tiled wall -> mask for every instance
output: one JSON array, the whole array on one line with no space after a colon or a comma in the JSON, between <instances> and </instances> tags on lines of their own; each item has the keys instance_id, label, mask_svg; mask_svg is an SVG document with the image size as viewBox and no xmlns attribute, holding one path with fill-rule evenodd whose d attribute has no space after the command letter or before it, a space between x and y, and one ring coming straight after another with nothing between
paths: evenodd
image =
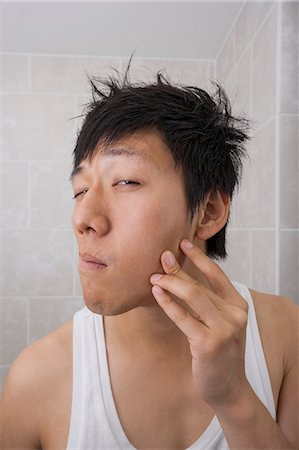
<instances>
[{"instance_id":1,"label":"tiled wall","mask_svg":"<svg viewBox=\"0 0 299 450\"><path fill-rule=\"evenodd\" d=\"M216 74L233 100L233 109L253 119L253 136L249 146L249 160L245 167L241 188L233 203L231 219L228 236L228 249L230 256L222 266L233 279L241 281L258 290L289 296L299 303L298 274L299 240L298 205L298 80L298 12L299 4L295 2L247 2L243 6L218 55L216 62Z\"/></svg>"},{"instance_id":2,"label":"tiled wall","mask_svg":"<svg viewBox=\"0 0 299 450\"><path fill-rule=\"evenodd\" d=\"M94 75L106 74L110 65L122 71L128 59L30 55L0 54L0 117L1 121L0 134L0 350L0 384L12 362L23 348L53 330L83 306L77 267L76 245L71 228L72 192L68 179L71 168L71 155L80 119L70 119L80 113L89 96L85 72ZM233 202L231 223L228 232L228 249L230 256L223 266L230 277L259 290L284 294L295 298L298 294L298 173L297 163L298 141L298 77L293 73L297 70L298 46L294 8L298 11L298 3L278 5L270 2L250 2L245 4L229 33L216 61L134 59L131 78L148 80L154 70L165 68L174 80L208 87L208 79L214 79L216 66L218 79L223 83L233 101L234 110L246 113L254 119L254 136L249 146L250 162L246 166L240 193Z\"/></svg>"},{"instance_id":3,"label":"tiled wall","mask_svg":"<svg viewBox=\"0 0 299 450\"><path fill-rule=\"evenodd\" d=\"M73 316L83 305L77 266L77 248L71 227L72 191L68 178L71 170L72 154L80 119L70 119L82 112L82 107L91 95L85 72L94 75L108 74L110 65L123 72L128 60L100 58L2 54L2 95L3 120L0 132L3 137L0 156L1 168L1 207L0 237L1 241L0 260L0 371L2 381L10 365L23 348L48 333ZM207 86L207 80L215 77L215 65L214 61L136 59L132 65L131 79L149 80L153 72L164 68L174 80L186 83Z\"/></svg>"}]
</instances>

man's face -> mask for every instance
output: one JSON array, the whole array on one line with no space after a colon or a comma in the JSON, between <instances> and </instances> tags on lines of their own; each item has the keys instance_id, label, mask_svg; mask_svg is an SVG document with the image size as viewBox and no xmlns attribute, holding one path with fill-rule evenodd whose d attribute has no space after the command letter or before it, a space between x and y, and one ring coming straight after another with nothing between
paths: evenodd
<instances>
[{"instance_id":1,"label":"man's face","mask_svg":"<svg viewBox=\"0 0 299 450\"><path fill-rule=\"evenodd\" d=\"M100 146L90 164L87 160L80 164L84 169L73 178L74 195L83 191L75 200L72 221L80 255L87 253L94 256L107 264L104 268L91 268L92 264L79 263L79 270L84 299L88 308L95 313L106 315L120 314L139 306L156 305L155 300L151 292L150 276L156 272L164 273L159 258L165 249L172 250L181 264L185 259L179 247L182 237L190 238L192 233L188 216L182 171L175 168L173 157L157 132L140 131L111 145L108 150Z\"/></svg>"}]
</instances>

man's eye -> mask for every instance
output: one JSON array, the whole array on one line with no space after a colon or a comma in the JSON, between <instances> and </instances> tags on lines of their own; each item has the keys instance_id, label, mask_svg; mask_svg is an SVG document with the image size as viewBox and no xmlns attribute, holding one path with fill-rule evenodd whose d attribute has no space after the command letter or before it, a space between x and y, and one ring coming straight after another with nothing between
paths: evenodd
<instances>
[{"instance_id":1,"label":"man's eye","mask_svg":"<svg viewBox=\"0 0 299 450\"><path fill-rule=\"evenodd\" d=\"M73 199L75 199L80 195L87 192L87 190L82 190L84 191L81 191L74 195Z\"/></svg>"},{"instance_id":2,"label":"man's eye","mask_svg":"<svg viewBox=\"0 0 299 450\"><path fill-rule=\"evenodd\" d=\"M130 184L140 185L140 183L132 180L121 180L114 185L116 185L120 184L125 185L132 185Z\"/></svg>"},{"instance_id":3,"label":"man's eye","mask_svg":"<svg viewBox=\"0 0 299 450\"><path fill-rule=\"evenodd\" d=\"M132 180L120 180L120 181L114 184L113 186L120 185L140 185L140 183ZM88 190L83 190L74 195L73 199L75 199L82 194L86 193L87 191Z\"/></svg>"}]
</instances>

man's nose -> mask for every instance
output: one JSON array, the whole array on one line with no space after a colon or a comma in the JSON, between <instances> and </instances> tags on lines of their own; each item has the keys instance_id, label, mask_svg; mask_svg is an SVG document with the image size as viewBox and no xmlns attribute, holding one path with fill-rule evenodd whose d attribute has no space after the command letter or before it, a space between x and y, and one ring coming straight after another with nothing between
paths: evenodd
<instances>
[{"instance_id":1,"label":"man's nose","mask_svg":"<svg viewBox=\"0 0 299 450\"><path fill-rule=\"evenodd\" d=\"M96 233L101 236L106 234L109 232L111 225L107 213L107 207L103 201L98 194L92 193L90 189L80 201L78 205L74 208L73 217L73 226L75 231L80 235L88 233Z\"/></svg>"}]
</instances>

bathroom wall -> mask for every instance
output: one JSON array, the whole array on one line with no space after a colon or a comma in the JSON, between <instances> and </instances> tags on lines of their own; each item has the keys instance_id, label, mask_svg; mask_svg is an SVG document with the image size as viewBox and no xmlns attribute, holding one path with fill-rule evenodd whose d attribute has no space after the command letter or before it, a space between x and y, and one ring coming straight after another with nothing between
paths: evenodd
<instances>
[{"instance_id":1,"label":"bathroom wall","mask_svg":"<svg viewBox=\"0 0 299 450\"><path fill-rule=\"evenodd\" d=\"M249 159L245 166L241 188L233 203L231 220L228 235L228 248L229 256L223 267L233 279L237 279L258 290L276 293L290 297L298 302L298 243L299 239L298 210L298 63L298 12L299 4L295 2L247 2L243 6L218 55L216 62L216 73L218 80L222 82L233 102L233 110L251 118L253 122L253 132L249 148Z\"/></svg>"},{"instance_id":2,"label":"bathroom wall","mask_svg":"<svg viewBox=\"0 0 299 450\"><path fill-rule=\"evenodd\" d=\"M3 136L3 144L0 155L2 187L1 196L0 237L1 241L0 260L0 374L2 382L10 365L23 348L55 329L84 305L77 270L77 248L71 227L72 189L68 179L71 171L72 153L81 119L71 119L82 113L82 108L91 96L85 72L94 75L103 75L111 71L110 66L124 72L128 59L114 58L34 55L20 54L1 54L3 94L1 105L3 110L0 132ZM207 81L215 76L215 61L179 60L159 60L134 58L131 74L132 80L150 80L154 71L164 69L174 80L190 84L197 84L207 87Z\"/></svg>"},{"instance_id":3,"label":"bathroom wall","mask_svg":"<svg viewBox=\"0 0 299 450\"><path fill-rule=\"evenodd\" d=\"M81 118L70 119L82 113L82 107L90 96L85 72L96 75L106 74L110 65L123 72L127 59L94 57L21 54L0 54L0 300L0 387L10 365L23 348L51 331L70 318L83 304L77 268L77 250L71 227L72 191L68 178L71 170L71 156ZM231 219L228 231L228 260L222 265L231 278L245 283L254 289L283 294L298 300L298 78L298 3L247 2L240 11L215 61L191 60L161 60L135 58L132 69L132 79L149 80L153 71L163 68L176 80L209 88L208 80L215 77L223 83L233 104L233 110L253 118L253 137L248 147L250 159L246 165L240 192L233 201Z\"/></svg>"}]
</instances>

